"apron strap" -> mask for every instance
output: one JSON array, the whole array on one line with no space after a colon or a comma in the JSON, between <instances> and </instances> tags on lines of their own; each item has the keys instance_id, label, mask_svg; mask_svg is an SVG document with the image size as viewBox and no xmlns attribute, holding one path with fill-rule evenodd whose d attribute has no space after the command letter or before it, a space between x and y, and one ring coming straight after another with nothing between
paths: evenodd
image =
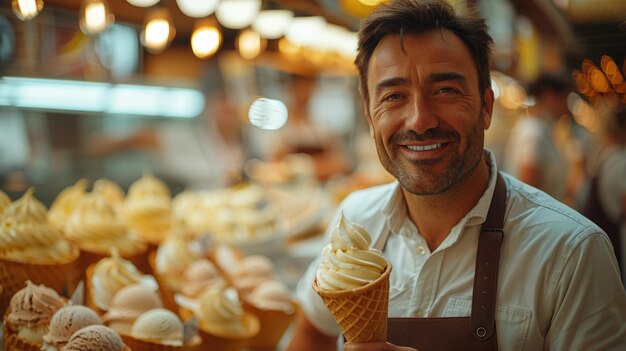
<instances>
[{"instance_id":1,"label":"apron strap","mask_svg":"<svg viewBox=\"0 0 626 351\"><path fill-rule=\"evenodd\" d=\"M496 328L495 319L497 284L500 250L503 239L504 216L506 209L506 186L503 178L498 171L494 192L486 219L481 228L478 245L473 289L470 333L479 341L483 341L493 336Z\"/></svg>"}]
</instances>

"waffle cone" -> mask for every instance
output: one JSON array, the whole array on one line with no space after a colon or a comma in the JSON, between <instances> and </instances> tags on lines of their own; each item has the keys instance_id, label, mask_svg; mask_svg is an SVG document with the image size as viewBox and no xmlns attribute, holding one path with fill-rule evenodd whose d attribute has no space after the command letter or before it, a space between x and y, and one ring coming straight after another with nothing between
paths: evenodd
<instances>
[{"instance_id":1,"label":"waffle cone","mask_svg":"<svg viewBox=\"0 0 626 351\"><path fill-rule=\"evenodd\" d=\"M0 315L4 314L9 304L11 297L19 290L25 286L26 280L30 280L36 284L42 284L54 290L61 295L67 295L68 283L67 277L74 268L75 265L78 261L79 251L76 246L72 255L65 260L57 263L49 264L23 263L0 258Z\"/></svg>"},{"instance_id":2,"label":"waffle cone","mask_svg":"<svg viewBox=\"0 0 626 351\"><path fill-rule=\"evenodd\" d=\"M160 274L156 268L156 251L152 251L148 257L148 261L154 276L158 284L162 299L164 307L170 310L175 313L177 313L179 309L178 305L175 301L174 295L178 292L168 283L166 278Z\"/></svg>"},{"instance_id":3,"label":"waffle cone","mask_svg":"<svg viewBox=\"0 0 626 351\"><path fill-rule=\"evenodd\" d=\"M86 279L86 271L87 267L98 262L103 258L110 257L110 253L98 253L84 250L80 250L80 256L72 271L70 273L69 281L70 292L74 290L80 281ZM151 272L147 260L147 249L145 248L140 251L131 255L122 255L123 258L133 263L138 269L144 273Z\"/></svg>"},{"instance_id":4,"label":"waffle cone","mask_svg":"<svg viewBox=\"0 0 626 351\"><path fill-rule=\"evenodd\" d=\"M293 321L295 317L297 309L297 304L293 301L293 310L289 313L282 311L261 309L243 299L243 309L253 314L259 319L260 325L260 332L250 340L247 347L251 349L274 350Z\"/></svg>"},{"instance_id":5,"label":"waffle cone","mask_svg":"<svg viewBox=\"0 0 626 351\"><path fill-rule=\"evenodd\" d=\"M391 265L387 265L381 276L373 282L362 287L349 290L327 291L320 289L317 285L317 279L313 283L313 288L322 299L342 331L347 341L361 342L382 341L387 341L387 325L389 290L389 276L391 269Z\"/></svg>"},{"instance_id":6,"label":"waffle cone","mask_svg":"<svg viewBox=\"0 0 626 351\"><path fill-rule=\"evenodd\" d=\"M246 349L251 339L259 333L260 327L259 319L254 315L246 311L243 316L243 323L246 329L245 333L238 335L229 335L217 333L211 326L206 325L200 321L198 332L202 340L202 351L241 351ZM192 311L181 307L179 314L184 321L191 319L194 315Z\"/></svg>"},{"instance_id":7,"label":"waffle cone","mask_svg":"<svg viewBox=\"0 0 626 351\"><path fill-rule=\"evenodd\" d=\"M38 351L41 349L41 345L31 343L26 340L19 338L15 332L9 327L9 323L7 323L7 317L10 311L6 310L3 314L3 351Z\"/></svg>"}]
</instances>

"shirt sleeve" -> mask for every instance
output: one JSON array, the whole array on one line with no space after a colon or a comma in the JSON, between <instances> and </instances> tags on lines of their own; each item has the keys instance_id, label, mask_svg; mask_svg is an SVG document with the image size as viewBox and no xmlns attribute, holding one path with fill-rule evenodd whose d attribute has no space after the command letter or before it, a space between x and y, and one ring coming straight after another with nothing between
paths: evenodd
<instances>
[{"instance_id":1,"label":"shirt sleeve","mask_svg":"<svg viewBox=\"0 0 626 351\"><path fill-rule=\"evenodd\" d=\"M545 350L571 350L599 351L624 350L626 345L626 294L620 280L618 266L609 240L603 233L596 232L587 234L580 242L572 244L572 249L563 253L564 268L556 284L554 309L551 322L545 340Z\"/></svg>"}]
</instances>

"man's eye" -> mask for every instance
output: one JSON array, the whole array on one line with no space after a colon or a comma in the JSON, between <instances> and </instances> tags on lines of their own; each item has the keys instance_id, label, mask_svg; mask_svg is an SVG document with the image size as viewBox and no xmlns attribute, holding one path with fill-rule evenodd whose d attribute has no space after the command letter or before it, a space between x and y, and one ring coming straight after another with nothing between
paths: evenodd
<instances>
[{"instance_id":1,"label":"man's eye","mask_svg":"<svg viewBox=\"0 0 626 351\"><path fill-rule=\"evenodd\" d=\"M437 90L437 93L441 93L446 94L455 93L456 91L457 90L451 87L444 87Z\"/></svg>"},{"instance_id":2,"label":"man's eye","mask_svg":"<svg viewBox=\"0 0 626 351\"><path fill-rule=\"evenodd\" d=\"M384 100L386 101L390 101L397 100L401 98L401 95L396 93L392 94L390 94L386 96L385 96Z\"/></svg>"}]
</instances>

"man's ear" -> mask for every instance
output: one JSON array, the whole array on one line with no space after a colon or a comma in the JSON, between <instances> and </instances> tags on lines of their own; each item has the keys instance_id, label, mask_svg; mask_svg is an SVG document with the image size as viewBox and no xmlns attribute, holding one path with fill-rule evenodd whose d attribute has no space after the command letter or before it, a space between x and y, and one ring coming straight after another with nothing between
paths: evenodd
<instances>
[{"instance_id":1,"label":"man's ear","mask_svg":"<svg viewBox=\"0 0 626 351\"><path fill-rule=\"evenodd\" d=\"M494 99L494 93L492 88L487 88L484 95L483 102L483 110L484 116L483 123L483 127L486 131L490 126L492 118Z\"/></svg>"}]
</instances>

